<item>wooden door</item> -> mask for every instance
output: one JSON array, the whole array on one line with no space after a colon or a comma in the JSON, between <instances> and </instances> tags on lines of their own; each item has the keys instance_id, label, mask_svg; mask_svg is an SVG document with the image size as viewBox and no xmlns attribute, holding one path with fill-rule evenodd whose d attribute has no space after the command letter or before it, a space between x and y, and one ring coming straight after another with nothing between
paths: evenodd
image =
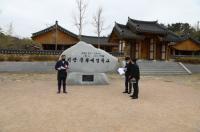
<instances>
[{"instance_id":1,"label":"wooden door","mask_svg":"<svg viewBox=\"0 0 200 132\"><path fill-rule=\"evenodd\" d=\"M141 45L141 59L148 59L148 55L149 56L148 54L149 52L148 48L149 50L148 46L149 48L147 41L143 41L143 43Z\"/></svg>"},{"instance_id":2,"label":"wooden door","mask_svg":"<svg viewBox=\"0 0 200 132\"><path fill-rule=\"evenodd\" d=\"M164 44L162 44L161 52L162 51L161 59L164 60L166 59L166 45Z\"/></svg>"},{"instance_id":3,"label":"wooden door","mask_svg":"<svg viewBox=\"0 0 200 132\"><path fill-rule=\"evenodd\" d=\"M161 60L162 53L161 52L162 44L157 44L156 47L156 58L157 60Z\"/></svg>"},{"instance_id":4,"label":"wooden door","mask_svg":"<svg viewBox=\"0 0 200 132\"><path fill-rule=\"evenodd\" d=\"M154 59L154 44L152 43L150 43L150 49L149 47L150 51L148 52L150 52L149 59L152 60Z\"/></svg>"},{"instance_id":5,"label":"wooden door","mask_svg":"<svg viewBox=\"0 0 200 132\"><path fill-rule=\"evenodd\" d=\"M138 41L135 45L135 59L139 59L139 44Z\"/></svg>"}]
</instances>

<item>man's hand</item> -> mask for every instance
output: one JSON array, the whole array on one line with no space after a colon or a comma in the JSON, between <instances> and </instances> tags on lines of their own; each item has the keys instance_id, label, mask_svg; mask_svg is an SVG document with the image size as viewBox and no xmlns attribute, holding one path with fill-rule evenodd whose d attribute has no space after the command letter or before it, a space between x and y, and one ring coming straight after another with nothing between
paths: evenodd
<instances>
[{"instance_id":1,"label":"man's hand","mask_svg":"<svg viewBox=\"0 0 200 132\"><path fill-rule=\"evenodd\" d=\"M68 69L68 65L65 65L65 68Z\"/></svg>"},{"instance_id":2,"label":"man's hand","mask_svg":"<svg viewBox=\"0 0 200 132\"><path fill-rule=\"evenodd\" d=\"M128 78L129 82L132 78L135 78L133 76L129 76Z\"/></svg>"}]
</instances>

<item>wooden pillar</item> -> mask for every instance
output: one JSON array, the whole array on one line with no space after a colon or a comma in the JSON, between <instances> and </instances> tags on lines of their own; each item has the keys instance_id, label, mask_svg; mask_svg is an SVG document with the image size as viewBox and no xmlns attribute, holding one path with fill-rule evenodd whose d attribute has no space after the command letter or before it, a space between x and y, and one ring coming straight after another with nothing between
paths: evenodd
<instances>
[{"instance_id":1,"label":"wooden pillar","mask_svg":"<svg viewBox=\"0 0 200 132\"><path fill-rule=\"evenodd\" d=\"M138 54L139 46L138 41L134 40L135 41L131 41L131 52L130 53L132 58L134 59L138 59Z\"/></svg>"},{"instance_id":2,"label":"wooden pillar","mask_svg":"<svg viewBox=\"0 0 200 132\"><path fill-rule=\"evenodd\" d=\"M141 52L142 42L144 41L140 41L138 44L138 49L139 47L138 54L138 59L142 59Z\"/></svg>"},{"instance_id":3,"label":"wooden pillar","mask_svg":"<svg viewBox=\"0 0 200 132\"><path fill-rule=\"evenodd\" d=\"M127 56L131 56L129 57L133 58L133 51L134 53L133 48L133 41L129 41L128 46L127 44L127 49L128 53L127 51Z\"/></svg>"},{"instance_id":4,"label":"wooden pillar","mask_svg":"<svg viewBox=\"0 0 200 132\"><path fill-rule=\"evenodd\" d=\"M167 42L166 44L166 60L169 60L170 56L170 52L171 54L170 49Z\"/></svg>"},{"instance_id":5,"label":"wooden pillar","mask_svg":"<svg viewBox=\"0 0 200 132\"><path fill-rule=\"evenodd\" d=\"M168 47L166 42L165 45L165 60L168 60Z\"/></svg>"},{"instance_id":6,"label":"wooden pillar","mask_svg":"<svg viewBox=\"0 0 200 132\"><path fill-rule=\"evenodd\" d=\"M140 44L141 43L137 42L135 44L135 59L139 59L139 48Z\"/></svg>"},{"instance_id":7,"label":"wooden pillar","mask_svg":"<svg viewBox=\"0 0 200 132\"><path fill-rule=\"evenodd\" d=\"M126 43L125 39L123 42L122 40L122 53L126 52L125 51Z\"/></svg>"},{"instance_id":8,"label":"wooden pillar","mask_svg":"<svg viewBox=\"0 0 200 132\"><path fill-rule=\"evenodd\" d=\"M134 53L133 55L134 51L134 45L132 41L130 42L129 43L129 55L133 60L134 57Z\"/></svg>"},{"instance_id":9,"label":"wooden pillar","mask_svg":"<svg viewBox=\"0 0 200 132\"><path fill-rule=\"evenodd\" d=\"M121 42L123 41L119 40L119 45L118 49L119 47L119 51L121 54Z\"/></svg>"},{"instance_id":10,"label":"wooden pillar","mask_svg":"<svg viewBox=\"0 0 200 132\"><path fill-rule=\"evenodd\" d=\"M148 49L149 53L149 59L151 60L155 60L156 58L156 47L155 49L156 45L156 41L154 39L150 39L149 51Z\"/></svg>"},{"instance_id":11,"label":"wooden pillar","mask_svg":"<svg viewBox=\"0 0 200 132\"><path fill-rule=\"evenodd\" d=\"M192 56L195 56L195 51L193 51L192 54Z\"/></svg>"},{"instance_id":12,"label":"wooden pillar","mask_svg":"<svg viewBox=\"0 0 200 132\"><path fill-rule=\"evenodd\" d=\"M175 53L175 49L173 49L173 56L177 55Z\"/></svg>"},{"instance_id":13,"label":"wooden pillar","mask_svg":"<svg viewBox=\"0 0 200 132\"><path fill-rule=\"evenodd\" d=\"M154 49L153 48L154 52L154 60L158 59L157 58L157 48L156 50L157 44L155 42L153 47Z\"/></svg>"}]
</instances>

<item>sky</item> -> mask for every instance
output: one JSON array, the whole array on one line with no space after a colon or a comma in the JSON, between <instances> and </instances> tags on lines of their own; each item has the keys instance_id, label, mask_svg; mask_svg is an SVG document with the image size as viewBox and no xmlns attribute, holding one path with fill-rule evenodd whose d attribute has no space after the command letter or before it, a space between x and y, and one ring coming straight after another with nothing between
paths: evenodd
<instances>
[{"instance_id":1,"label":"sky","mask_svg":"<svg viewBox=\"0 0 200 132\"><path fill-rule=\"evenodd\" d=\"M102 32L102 36L106 36L111 33L113 27L115 22L126 24L128 17L139 20L143 20L147 21L158 20L159 23L168 24L179 22L185 22L190 23L193 27L200 19L200 0L85 0L88 4L85 21L86 22L83 28L83 35L96 35L94 26L92 25L93 17L97 11L98 7L103 7L103 12L104 24L107 29ZM78 29L74 25L73 15L78 13L77 12L76 0L0 0L0 27L6 32L9 28L11 22L13 26L13 35L20 37L31 37L32 33L39 31L48 27L54 24L57 19L59 25L76 34L78 34Z\"/></svg>"}]
</instances>

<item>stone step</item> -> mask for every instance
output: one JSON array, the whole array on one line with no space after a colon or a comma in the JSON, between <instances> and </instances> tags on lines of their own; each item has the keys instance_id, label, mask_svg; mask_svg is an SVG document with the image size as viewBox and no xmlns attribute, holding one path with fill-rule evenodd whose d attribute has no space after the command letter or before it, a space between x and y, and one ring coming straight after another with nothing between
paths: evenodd
<instances>
[{"instance_id":1,"label":"stone step","mask_svg":"<svg viewBox=\"0 0 200 132\"><path fill-rule=\"evenodd\" d=\"M161 75L159 76L168 75L189 75L186 73L143 73L140 75L144 76L148 76Z\"/></svg>"},{"instance_id":2,"label":"stone step","mask_svg":"<svg viewBox=\"0 0 200 132\"><path fill-rule=\"evenodd\" d=\"M158 61L142 61L138 62L138 64L140 68L141 75L184 75L189 73L180 65L180 64L176 62L172 62Z\"/></svg>"},{"instance_id":3,"label":"stone step","mask_svg":"<svg viewBox=\"0 0 200 132\"><path fill-rule=\"evenodd\" d=\"M200 73L200 64L183 64L193 73Z\"/></svg>"},{"instance_id":4,"label":"stone step","mask_svg":"<svg viewBox=\"0 0 200 132\"><path fill-rule=\"evenodd\" d=\"M149 72L153 73L154 72L159 73L157 72L161 72L165 73L163 72L167 73L170 72L168 73L172 72L170 73L174 72L172 73L180 72L184 72L185 74L185 71L145 71L141 70L141 72L146 73L144 72Z\"/></svg>"},{"instance_id":5,"label":"stone step","mask_svg":"<svg viewBox=\"0 0 200 132\"><path fill-rule=\"evenodd\" d=\"M140 67L140 69L158 69L162 70L167 69L173 69L171 70L177 69L181 69L182 71L182 67L176 67L172 68L174 67L171 67L167 68L169 67L164 68L164 67L159 68L149 67ZM184 70L184 69L183 68L183 70Z\"/></svg>"}]
</instances>

